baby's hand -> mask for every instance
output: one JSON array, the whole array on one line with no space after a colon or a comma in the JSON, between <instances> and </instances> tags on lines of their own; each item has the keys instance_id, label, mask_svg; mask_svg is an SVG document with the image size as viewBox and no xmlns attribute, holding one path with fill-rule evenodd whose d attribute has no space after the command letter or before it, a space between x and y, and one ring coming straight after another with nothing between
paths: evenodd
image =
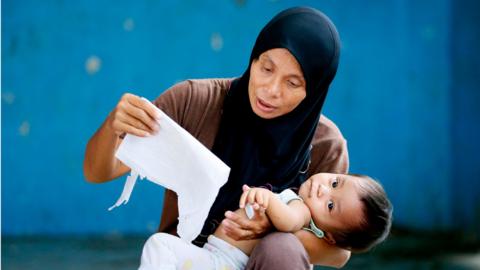
<instances>
[{"instance_id":1,"label":"baby's hand","mask_svg":"<svg viewBox=\"0 0 480 270\"><path fill-rule=\"evenodd\" d=\"M266 210L268 207L269 201L271 197L273 194L270 190L263 188L251 188L246 185L243 185L243 193L241 196L239 206L240 208L244 208L246 204L251 204L254 210Z\"/></svg>"}]
</instances>

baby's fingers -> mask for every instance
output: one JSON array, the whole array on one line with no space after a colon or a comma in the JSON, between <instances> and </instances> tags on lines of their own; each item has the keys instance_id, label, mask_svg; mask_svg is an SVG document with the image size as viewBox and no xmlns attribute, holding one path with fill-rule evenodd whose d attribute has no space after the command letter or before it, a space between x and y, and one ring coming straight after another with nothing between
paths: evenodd
<instances>
[{"instance_id":1,"label":"baby's fingers","mask_svg":"<svg viewBox=\"0 0 480 270\"><path fill-rule=\"evenodd\" d=\"M251 189L250 191L249 189L247 203L254 204L256 202L257 190L258 189Z\"/></svg>"},{"instance_id":2,"label":"baby's fingers","mask_svg":"<svg viewBox=\"0 0 480 270\"><path fill-rule=\"evenodd\" d=\"M246 203L247 198L249 191L247 190L248 191L244 191L241 196L240 198L239 205L240 208L244 208Z\"/></svg>"},{"instance_id":3,"label":"baby's fingers","mask_svg":"<svg viewBox=\"0 0 480 270\"><path fill-rule=\"evenodd\" d=\"M255 197L255 201L258 205L263 206L264 202L265 202L264 197L264 196L263 192L259 192L261 191L257 192Z\"/></svg>"},{"instance_id":4,"label":"baby's fingers","mask_svg":"<svg viewBox=\"0 0 480 270\"><path fill-rule=\"evenodd\" d=\"M265 210L268 208L269 204L269 194L268 192L264 192L263 197L263 204L261 205L264 211Z\"/></svg>"}]
</instances>

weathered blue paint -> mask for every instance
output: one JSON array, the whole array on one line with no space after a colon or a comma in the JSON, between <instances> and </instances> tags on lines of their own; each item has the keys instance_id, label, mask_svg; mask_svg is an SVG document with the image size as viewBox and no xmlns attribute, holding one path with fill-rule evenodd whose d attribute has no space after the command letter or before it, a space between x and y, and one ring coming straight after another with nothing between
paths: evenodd
<instances>
[{"instance_id":1,"label":"weathered blue paint","mask_svg":"<svg viewBox=\"0 0 480 270\"><path fill-rule=\"evenodd\" d=\"M123 93L128 91L152 99L175 82L189 78L238 76L245 69L251 48L260 29L275 13L296 3L289 1L135 1L21 1L2 1L2 233L7 235L42 234L132 233L154 231L159 222L163 189L148 182L138 183L129 204L110 212L105 211L120 195L124 179L100 185L86 184L82 174L82 162L86 143ZM324 112L338 124L348 140L352 172L372 175L383 183L395 206L395 225L414 229L478 231L480 227L480 160L478 154L480 133L479 54L480 40L477 13L480 3L466 0L414 1L313 1L297 1L297 5L311 5L326 12L337 25L343 44L340 69L329 94Z\"/></svg>"}]
</instances>

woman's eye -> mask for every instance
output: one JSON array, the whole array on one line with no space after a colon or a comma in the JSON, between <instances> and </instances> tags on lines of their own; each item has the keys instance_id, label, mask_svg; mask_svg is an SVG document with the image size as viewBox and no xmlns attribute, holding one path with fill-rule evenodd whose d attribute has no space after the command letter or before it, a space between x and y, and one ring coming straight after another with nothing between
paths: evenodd
<instances>
[{"instance_id":1,"label":"woman's eye","mask_svg":"<svg viewBox=\"0 0 480 270\"><path fill-rule=\"evenodd\" d=\"M295 88L298 87L298 84L295 83L291 81L288 81L288 83L291 87Z\"/></svg>"},{"instance_id":2,"label":"woman's eye","mask_svg":"<svg viewBox=\"0 0 480 270\"><path fill-rule=\"evenodd\" d=\"M264 69L262 70L268 73L270 73L272 70L273 69L266 67L261 68Z\"/></svg>"},{"instance_id":3,"label":"woman's eye","mask_svg":"<svg viewBox=\"0 0 480 270\"><path fill-rule=\"evenodd\" d=\"M334 209L334 202L330 200L329 199L327 206L330 212L331 211Z\"/></svg>"},{"instance_id":4,"label":"woman's eye","mask_svg":"<svg viewBox=\"0 0 480 270\"><path fill-rule=\"evenodd\" d=\"M336 178L334 178L332 182L332 188L336 188L338 185L338 179Z\"/></svg>"}]
</instances>

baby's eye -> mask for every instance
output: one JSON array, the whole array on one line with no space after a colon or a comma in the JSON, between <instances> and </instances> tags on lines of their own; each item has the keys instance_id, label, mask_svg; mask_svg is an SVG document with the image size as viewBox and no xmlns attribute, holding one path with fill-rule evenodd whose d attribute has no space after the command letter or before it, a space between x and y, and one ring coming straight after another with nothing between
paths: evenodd
<instances>
[{"instance_id":1,"label":"baby's eye","mask_svg":"<svg viewBox=\"0 0 480 270\"><path fill-rule=\"evenodd\" d=\"M332 181L332 188L336 188L338 185L338 179L336 178L335 177Z\"/></svg>"},{"instance_id":2,"label":"baby's eye","mask_svg":"<svg viewBox=\"0 0 480 270\"><path fill-rule=\"evenodd\" d=\"M329 200L327 204L327 206L330 212L331 211L334 209L334 202L330 200Z\"/></svg>"}]
</instances>

